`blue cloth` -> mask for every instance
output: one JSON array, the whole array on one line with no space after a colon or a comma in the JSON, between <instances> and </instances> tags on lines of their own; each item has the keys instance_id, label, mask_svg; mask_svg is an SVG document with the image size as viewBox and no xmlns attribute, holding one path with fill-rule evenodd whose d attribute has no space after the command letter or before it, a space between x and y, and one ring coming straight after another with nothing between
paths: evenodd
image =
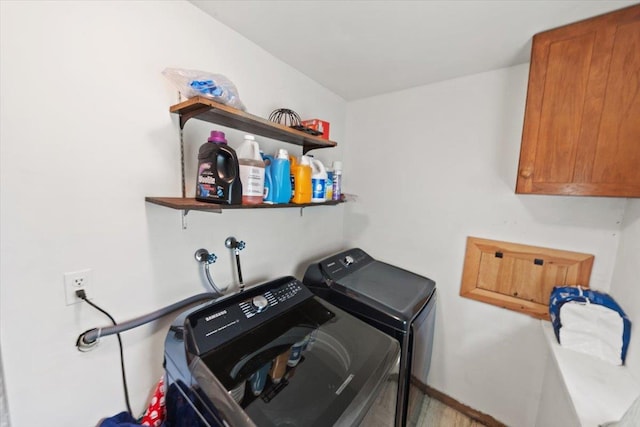
<instances>
[{"instance_id":1,"label":"blue cloth","mask_svg":"<svg viewBox=\"0 0 640 427\"><path fill-rule=\"evenodd\" d=\"M166 417L161 427L203 427L207 425L218 427L223 427L201 403L207 398L203 396L196 396L196 392L188 387L181 381L177 381L168 388L166 398ZM99 425L99 427L137 427L141 425L127 412L122 412L114 416L104 419ZM196 405L206 422L206 424L198 413L189 402L190 401ZM188 394L189 398L185 398L184 393Z\"/></svg>"},{"instance_id":2,"label":"blue cloth","mask_svg":"<svg viewBox=\"0 0 640 427\"><path fill-rule=\"evenodd\" d=\"M114 416L105 419L100 423L99 427L136 427L141 425L133 418L128 412L124 411Z\"/></svg>"},{"instance_id":3,"label":"blue cloth","mask_svg":"<svg viewBox=\"0 0 640 427\"><path fill-rule=\"evenodd\" d=\"M194 80L190 82L190 86L195 90L200 93L209 95L214 96L221 96L223 93L223 89L216 85L216 83L212 80Z\"/></svg>"}]
</instances>

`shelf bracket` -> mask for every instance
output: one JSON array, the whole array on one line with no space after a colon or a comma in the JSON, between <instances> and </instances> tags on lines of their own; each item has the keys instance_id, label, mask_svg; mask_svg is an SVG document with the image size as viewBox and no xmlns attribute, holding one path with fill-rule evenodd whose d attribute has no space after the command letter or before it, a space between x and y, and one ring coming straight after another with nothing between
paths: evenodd
<instances>
[{"instance_id":1,"label":"shelf bracket","mask_svg":"<svg viewBox=\"0 0 640 427\"><path fill-rule=\"evenodd\" d=\"M181 187L182 197L185 198L186 196L186 188L185 173L184 144L184 137L183 128L181 127L179 131L180 147L180 154L181 176Z\"/></svg>"},{"instance_id":2,"label":"shelf bracket","mask_svg":"<svg viewBox=\"0 0 640 427\"><path fill-rule=\"evenodd\" d=\"M209 106L201 106L190 111L182 113L181 112L179 121L180 125L180 128L183 129L185 125L188 120L201 114L211 110L213 108Z\"/></svg>"},{"instance_id":3,"label":"shelf bracket","mask_svg":"<svg viewBox=\"0 0 640 427\"><path fill-rule=\"evenodd\" d=\"M321 146L312 144L303 144L303 155L305 155L310 151L315 149L322 148Z\"/></svg>"},{"instance_id":4,"label":"shelf bracket","mask_svg":"<svg viewBox=\"0 0 640 427\"><path fill-rule=\"evenodd\" d=\"M189 212L189 210L182 210L181 213L182 229L185 230L188 228L187 225L187 216Z\"/></svg>"}]
</instances>

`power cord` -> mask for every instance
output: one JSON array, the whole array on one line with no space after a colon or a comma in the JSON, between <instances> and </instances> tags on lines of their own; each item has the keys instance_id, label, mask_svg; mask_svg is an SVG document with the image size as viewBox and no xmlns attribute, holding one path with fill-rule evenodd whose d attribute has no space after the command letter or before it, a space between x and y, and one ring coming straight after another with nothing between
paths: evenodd
<instances>
[{"instance_id":1,"label":"power cord","mask_svg":"<svg viewBox=\"0 0 640 427\"><path fill-rule=\"evenodd\" d=\"M123 350L123 346L121 338L120 333L117 333L117 337L119 345L122 377L125 400L128 412L133 417L130 403L127 383L125 370ZM110 319L114 326L117 326L117 323L113 317L107 312L92 302L88 299L84 290L80 289L75 292L76 296L91 306L105 315Z\"/></svg>"}]
</instances>

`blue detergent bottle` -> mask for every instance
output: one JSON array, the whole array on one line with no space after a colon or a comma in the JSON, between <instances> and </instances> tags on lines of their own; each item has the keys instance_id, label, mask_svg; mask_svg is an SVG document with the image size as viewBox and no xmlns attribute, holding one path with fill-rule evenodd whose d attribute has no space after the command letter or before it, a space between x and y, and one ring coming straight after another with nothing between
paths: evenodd
<instances>
[{"instance_id":1,"label":"blue detergent bottle","mask_svg":"<svg viewBox=\"0 0 640 427\"><path fill-rule=\"evenodd\" d=\"M271 166L274 160L274 156L264 154L263 152L260 152L262 158L265 164L265 172L264 191L263 202L267 204L274 204L274 197L272 173L272 168Z\"/></svg>"},{"instance_id":2,"label":"blue detergent bottle","mask_svg":"<svg viewBox=\"0 0 640 427\"><path fill-rule=\"evenodd\" d=\"M286 149L278 149L276 156L271 162L272 190L274 203L279 204L289 203L291 198L292 190L290 174L290 166L289 155Z\"/></svg>"}]
</instances>

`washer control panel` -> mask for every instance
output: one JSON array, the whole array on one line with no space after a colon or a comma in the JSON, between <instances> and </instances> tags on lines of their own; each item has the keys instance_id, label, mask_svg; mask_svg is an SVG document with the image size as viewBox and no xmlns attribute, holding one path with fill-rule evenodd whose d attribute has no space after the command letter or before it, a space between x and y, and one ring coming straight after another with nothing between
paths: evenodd
<instances>
[{"instance_id":1,"label":"washer control panel","mask_svg":"<svg viewBox=\"0 0 640 427\"><path fill-rule=\"evenodd\" d=\"M260 295L255 296L239 303L238 305L244 314L246 318L250 318L269 309L294 298L302 289L302 285L297 281L292 281L280 287L267 291Z\"/></svg>"},{"instance_id":2,"label":"washer control panel","mask_svg":"<svg viewBox=\"0 0 640 427\"><path fill-rule=\"evenodd\" d=\"M192 349L197 354L202 354L254 328L313 296L311 292L299 281L292 277L286 277L260 285L221 301L210 305L189 315L185 323L185 328L190 332Z\"/></svg>"},{"instance_id":3,"label":"washer control panel","mask_svg":"<svg viewBox=\"0 0 640 427\"><path fill-rule=\"evenodd\" d=\"M254 297L251 302L252 302L252 306L257 312L261 312L262 311L266 308L268 307L269 303L266 297L262 295L261 295Z\"/></svg>"},{"instance_id":4,"label":"washer control panel","mask_svg":"<svg viewBox=\"0 0 640 427\"><path fill-rule=\"evenodd\" d=\"M292 281L281 287L268 292L272 294L277 301L284 302L293 298L302 290L302 286L300 282L296 281Z\"/></svg>"},{"instance_id":5,"label":"washer control panel","mask_svg":"<svg viewBox=\"0 0 640 427\"><path fill-rule=\"evenodd\" d=\"M337 281L350 274L353 274L353 272L365 267L375 261L370 256L360 249L355 248L341 253L324 260L319 263L320 268L326 278Z\"/></svg>"}]
</instances>

